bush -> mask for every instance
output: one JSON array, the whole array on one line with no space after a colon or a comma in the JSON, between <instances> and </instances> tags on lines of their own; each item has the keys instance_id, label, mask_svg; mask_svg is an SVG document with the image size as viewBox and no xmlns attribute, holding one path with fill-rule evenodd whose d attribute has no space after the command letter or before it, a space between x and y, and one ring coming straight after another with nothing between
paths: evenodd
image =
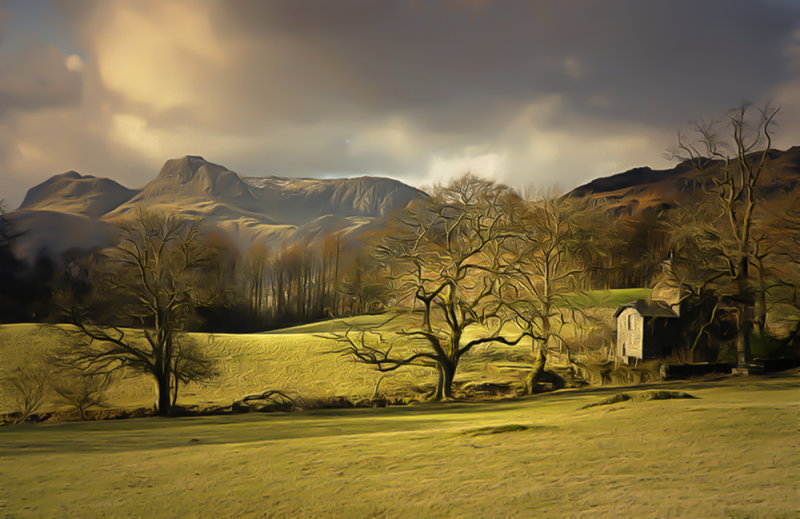
<instances>
[{"instance_id":1,"label":"bush","mask_svg":"<svg viewBox=\"0 0 800 519\"><path fill-rule=\"evenodd\" d=\"M77 410L81 420L86 420L86 411L92 407L103 407L105 400L105 392L110 382L110 376L103 374L84 374L76 371L64 370L58 373L58 378L53 378L51 386L57 396L57 400Z\"/></svg>"},{"instance_id":2,"label":"bush","mask_svg":"<svg viewBox=\"0 0 800 519\"><path fill-rule=\"evenodd\" d=\"M17 414L14 423L22 423L26 421L40 409L48 393L50 376L50 369L41 365L33 364L20 367L5 376L0 380L5 392L9 397L11 405Z\"/></svg>"}]
</instances>

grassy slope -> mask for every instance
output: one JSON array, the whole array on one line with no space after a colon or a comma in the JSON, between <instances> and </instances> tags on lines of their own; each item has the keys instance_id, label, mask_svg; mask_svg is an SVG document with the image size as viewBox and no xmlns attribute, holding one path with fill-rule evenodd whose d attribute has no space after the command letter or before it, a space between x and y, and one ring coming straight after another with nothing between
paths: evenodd
<instances>
[{"instance_id":1,"label":"grassy slope","mask_svg":"<svg viewBox=\"0 0 800 519\"><path fill-rule=\"evenodd\" d=\"M638 299L648 299L651 295L653 289L645 288L628 288L626 289L602 290L594 290L583 292L573 296L573 304L584 308L603 307L613 308L615 309L624 304L632 302Z\"/></svg>"},{"instance_id":2,"label":"grassy slope","mask_svg":"<svg viewBox=\"0 0 800 519\"><path fill-rule=\"evenodd\" d=\"M365 366L356 364L336 355L323 353L335 347L335 343L316 337L317 331L305 333L290 329L283 333L231 335L225 334L193 334L198 342L219 360L220 376L202 388L195 384L182 389L179 402L185 404L227 404L246 395L269 389L280 389L309 398L321 398L337 396L369 396L380 375ZM33 324L0 325L0 375L34 359L40 359L65 339L57 330ZM149 378L139 374L131 374L114 383L108 393L109 405L117 407L152 406L154 399L154 387ZM0 385L0 413L9 409L9 403ZM409 372L397 375L395 386L408 384ZM52 408L55 404L51 402L44 407ZM324 326L318 325L322 334Z\"/></svg>"},{"instance_id":3,"label":"grassy slope","mask_svg":"<svg viewBox=\"0 0 800 519\"><path fill-rule=\"evenodd\" d=\"M359 399L371 396L381 374L366 366L329 352L337 348L337 343L319 336L331 332L344 332L350 325L357 329L381 325L387 321L388 316L378 315L322 322L260 334L192 334L206 350L219 359L220 376L204 386L193 384L181 390L179 403L186 405L227 404L248 394L259 393L267 389L278 389L310 399L341 397ZM45 358L48 352L65 340L64 335L54 328L33 324L0 325L0 375L21 365ZM140 374L130 374L114 383L108 392L108 404L113 407L150 407L154 401L154 387L150 379ZM412 386L436 383L433 371L423 368L411 368L387 374L379 387L388 394L412 396ZM499 375L496 369L487 371L487 364L483 356L492 346L487 346L477 349L461 363L458 380L509 379L504 375ZM514 348L504 348L502 358L524 355L530 348L525 342ZM0 384L0 413L13 410L10 400ZM396 329L402 325L402 319L397 319L381 329ZM42 410L58 408L57 402L50 400ZM408 346L400 343L397 350Z\"/></svg>"},{"instance_id":4,"label":"grassy slope","mask_svg":"<svg viewBox=\"0 0 800 519\"><path fill-rule=\"evenodd\" d=\"M698 400L638 401L579 410L585 404L601 400L620 389L568 390L516 402L436 405L265 415L245 415L165 420L154 418L94 423L39 424L0 428L0 515L16 516L211 517L713 517L798 517L797 468L800 463L800 438L798 434L800 374L777 378L728 379L716 382L668 384L668 388L690 391ZM475 436L465 433L485 426L528 425L528 430Z\"/></svg>"},{"instance_id":5,"label":"grassy slope","mask_svg":"<svg viewBox=\"0 0 800 519\"><path fill-rule=\"evenodd\" d=\"M311 399L338 397L358 399L370 396L381 375L368 367L354 363L340 356L324 353L337 348L336 342L319 337L330 332L343 332L352 326L355 330L379 327L385 331L396 331L405 324L402 316L387 322L393 314L383 314L325 321L259 334L193 334L196 340L220 360L221 376L205 386L191 385L181 390L179 402L185 405L227 404L246 395L261 392L267 389L279 389ZM64 336L52 328L33 324L0 325L0 375L21 365L45 358L48 352L65 340ZM511 367L530 351L530 341L526 340L514 347L495 348L492 344L477 348L462 360L456 380L465 381L479 381L486 380L521 383L521 375ZM115 383L108 392L108 404L114 407L150 407L154 401L154 386L148 377L130 373L126 378ZM599 308L598 314L611 323L613 310L620 304L649 295L648 288L589 292L578 296L577 304L590 308ZM387 394L411 396L413 385L432 385L436 378L431 370L417 368L386 374L380 386ZM13 410L9 399L0 385L0 413ZM397 340L396 351L409 347L409 340ZM58 408L57 402L49 401L43 410ZM575 330L568 326L564 333L574 334ZM486 362L490 356L493 364Z\"/></svg>"}]
</instances>

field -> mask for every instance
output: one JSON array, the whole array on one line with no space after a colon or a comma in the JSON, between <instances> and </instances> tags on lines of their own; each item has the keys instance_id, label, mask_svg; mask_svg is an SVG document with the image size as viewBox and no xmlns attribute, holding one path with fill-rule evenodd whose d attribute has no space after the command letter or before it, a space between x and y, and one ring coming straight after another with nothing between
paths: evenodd
<instances>
[{"instance_id":1,"label":"field","mask_svg":"<svg viewBox=\"0 0 800 519\"><path fill-rule=\"evenodd\" d=\"M774 377L727 378L715 381L660 384L665 389L687 391L698 399L638 401L579 409L622 391L635 393L652 387L567 390L510 402L430 404L380 409L360 409L168 419L148 418L116 421L39 424L0 428L0 516L11 517L670 517L799 517L797 468L800 464L799 404L800 373Z\"/></svg>"},{"instance_id":2,"label":"field","mask_svg":"<svg viewBox=\"0 0 800 519\"><path fill-rule=\"evenodd\" d=\"M384 376L367 367L330 352L337 349L336 342L325 336L332 332L342 333L349 328L356 330L378 328L383 331L395 331L407 325L403 317L392 318L392 313L326 321L263 333L249 334L191 334L195 341L218 360L219 377L202 386L193 384L181 389L179 403L183 405L216 406L228 404L247 395L274 388L310 400L342 398L360 400L372 396L378 380L383 394L401 398L416 398L435 383L435 376L431 369L417 368L398 371ZM68 339L63 328L33 324L0 325L0 377L19 366L35 363L47 363L47 355ZM530 340L524 340L514 347L496 347L489 345L476 348L461 361L456 377L456 383L464 384L490 381L521 386L525 374L517 368L524 365L530 353ZM121 379L116 381L108 392L108 406L115 408L151 407L155 399L154 386L150 379L138 373L128 373ZM613 310L620 304L650 295L648 289L605 290L591 291L576 296L574 304L588 308L608 325L612 323ZM13 407L9 397L0 385L0 413L11 412ZM49 411L64 407L51 398L42 409ZM409 348L408 340L395 338L397 351ZM569 325L564 330L565 335L573 337L582 332Z\"/></svg>"},{"instance_id":3,"label":"field","mask_svg":"<svg viewBox=\"0 0 800 519\"><path fill-rule=\"evenodd\" d=\"M218 362L220 376L203 386L193 384L181 390L179 404L205 406L226 405L249 394L275 389L310 400L331 399L339 397L357 401L372 396L381 374L368 367L331 352L339 347L335 341L326 337L329 332L343 333L350 327L356 330L377 327L384 331L396 330L404 325L402 316L385 325L391 315L373 315L322 322L258 334L191 334ZM16 367L33 362L46 362L47 354L68 338L61 328L31 324L0 325L0 356L4 361L0 368L0 376ZM518 346L492 350L492 346L479 347L462 360L456 380L463 383L487 380L521 384L521 378L514 369L497 368L497 359L508 362L524 357L530 350L530 342L523 341ZM118 408L151 407L155 397L153 382L142 374L129 373L122 379L115 382L108 392L108 406ZM423 368L413 368L386 374L380 384L381 392L398 397L415 397L436 382L434 371ZM0 413L12 411L10 399L0 386ZM44 406L44 410L58 410L58 402L51 400ZM400 343L398 349L408 346Z\"/></svg>"},{"instance_id":4,"label":"field","mask_svg":"<svg viewBox=\"0 0 800 519\"><path fill-rule=\"evenodd\" d=\"M0 427L0 517L655 517L799 517L797 468L800 464L800 370L779 375L562 390L523 399L419 404L384 408L323 409L284 413L259 413L164 419L154 417L96 422L56 422ZM220 405L270 387L309 399L368 398L381 375L332 353L336 344L323 334L379 326L386 332L404 325L400 317L386 324L387 315L316 323L257 335L196 334L194 338L219 359L221 376L205 387L189 385L178 402L187 405ZM0 373L42 359L66 338L62 329L30 324L0 325ZM513 364L528 355L529 343L510 348L480 349L464 359L455 380L462 382L521 382ZM143 375L131 374L115 383L109 393L109 407L126 408L152 406L153 384ZM387 376L380 387L383 394L416 395L435 381L432 372L419 367ZM639 398L620 403L584 408L624 392L635 397L657 389L689 392L696 399L646 400ZM605 303L604 316L616 305L641 293L595 293L585 295L587 307ZM11 410L8 395L0 394L0 413ZM61 405L51 398L44 408L57 411Z\"/></svg>"}]
</instances>

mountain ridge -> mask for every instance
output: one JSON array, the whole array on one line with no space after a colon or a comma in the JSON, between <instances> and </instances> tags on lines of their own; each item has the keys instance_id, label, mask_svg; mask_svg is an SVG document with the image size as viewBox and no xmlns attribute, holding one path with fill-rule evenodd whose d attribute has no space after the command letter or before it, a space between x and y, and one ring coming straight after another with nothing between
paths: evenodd
<instances>
[{"instance_id":1,"label":"mountain ridge","mask_svg":"<svg viewBox=\"0 0 800 519\"><path fill-rule=\"evenodd\" d=\"M595 179L568 192L566 196L586 198L592 203L607 203L610 213L616 216L632 215L656 207L671 207L705 195L705 191L713 187L713 181L709 175L717 171L721 163L717 161L711 164L706 171L697 170L690 161L683 161L672 168L655 170L646 166L633 168L623 172ZM770 149L767 154L767 160L764 172L760 180L759 193L767 199L779 193L785 194L800 187L800 146L794 146L784 150Z\"/></svg>"},{"instance_id":2,"label":"mountain ridge","mask_svg":"<svg viewBox=\"0 0 800 519\"><path fill-rule=\"evenodd\" d=\"M140 189L130 189L112 180L71 171L53 177L30 189L20 207L8 215L24 233L18 240L16 248L21 257L32 259L44 245L55 254L71 249L90 249L103 245L102 236L114 237L112 230L142 210L166 210L185 217L200 219L206 227L219 229L231 235L235 243L243 248L260 239L278 247L293 241L315 239L328 232L347 238L356 238L361 231L367 232L393 212L404 207L414 199L427 196L422 191L392 179L371 176L333 179L300 179L280 177L242 177L224 166L210 162L197 154L166 160L155 178Z\"/></svg>"},{"instance_id":3,"label":"mountain ridge","mask_svg":"<svg viewBox=\"0 0 800 519\"><path fill-rule=\"evenodd\" d=\"M31 260L44 246L56 254L72 248L88 250L112 242L120 224L144 209L167 210L189 218L195 218L230 235L235 243L244 248L258 239L276 247L299 240L313 241L330 233L353 240L384 225L392 212L405 207L412 201L427 196L424 192L390 178L370 176L329 179L275 177L243 177L224 166L210 162L196 154L166 161L155 178L140 189L130 189L110 179L70 171L54 176L29 190L19 208L7 215L24 232L16 246L19 255ZM685 160L671 169L654 169L644 166L592 180L570 191L567 195L587 198L592 204L605 204L611 217L633 215L650 208L671 207L700 196L712 180ZM761 192L766 197L800 188L800 145L784 151L770 149Z\"/></svg>"}]
</instances>

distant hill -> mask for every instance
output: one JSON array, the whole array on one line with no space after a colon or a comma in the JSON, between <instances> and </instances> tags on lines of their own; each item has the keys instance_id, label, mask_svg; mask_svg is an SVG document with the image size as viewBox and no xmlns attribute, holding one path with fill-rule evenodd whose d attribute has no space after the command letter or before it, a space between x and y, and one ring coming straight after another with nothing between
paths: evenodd
<instances>
[{"instance_id":1,"label":"distant hill","mask_svg":"<svg viewBox=\"0 0 800 519\"><path fill-rule=\"evenodd\" d=\"M31 259L43 248L55 254L70 249L90 249L107 245L113 241L119 224L133 217L142 209L163 209L188 217L200 219L204 225L216 228L230 235L235 242L244 247L254 240L261 239L274 246L300 239L315 240L328 233L352 238L381 225L392 211L404 208L410 201L426 196L423 192L395 180L375 177L328 179L297 179L274 177L243 177L223 166L209 162L196 155L166 161L156 178L139 190L129 189L109 179L82 175L73 171L53 177L29 190L20 208L8 216L24 234L16 241L19 255Z\"/></svg>"},{"instance_id":2,"label":"distant hill","mask_svg":"<svg viewBox=\"0 0 800 519\"><path fill-rule=\"evenodd\" d=\"M690 162L683 162L670 169L654 170L648 167L640 167L606 177L598 178L571 191L568 195L587 198L598 203L603 202L607 203L612 214L617 215L631 215L656 206L672 206L704 196L713 183L709 176L709 171L700 171L694 168ZM795 146L785 151L769 150L766 168L762 177L759 181L761 195L768 199L777 194L787 193L800 186L800 146ZM710 168L711 173L719 166L718 162Z\"/></svg>"},{"instance_id":3,"label":"distant hill","mask_svg":"<svg viewBox=\"0 0 800 519\"><path fill-rule=\"evenodd\" d=\"M134 197L139 191L129 189L110 179L91 176L84 176L74 171L70 171L63 174L54 176L29 190L19 209L32 210L44 210L81 215L91 218L99 218Z\"/></svg>"}]
</instances>

